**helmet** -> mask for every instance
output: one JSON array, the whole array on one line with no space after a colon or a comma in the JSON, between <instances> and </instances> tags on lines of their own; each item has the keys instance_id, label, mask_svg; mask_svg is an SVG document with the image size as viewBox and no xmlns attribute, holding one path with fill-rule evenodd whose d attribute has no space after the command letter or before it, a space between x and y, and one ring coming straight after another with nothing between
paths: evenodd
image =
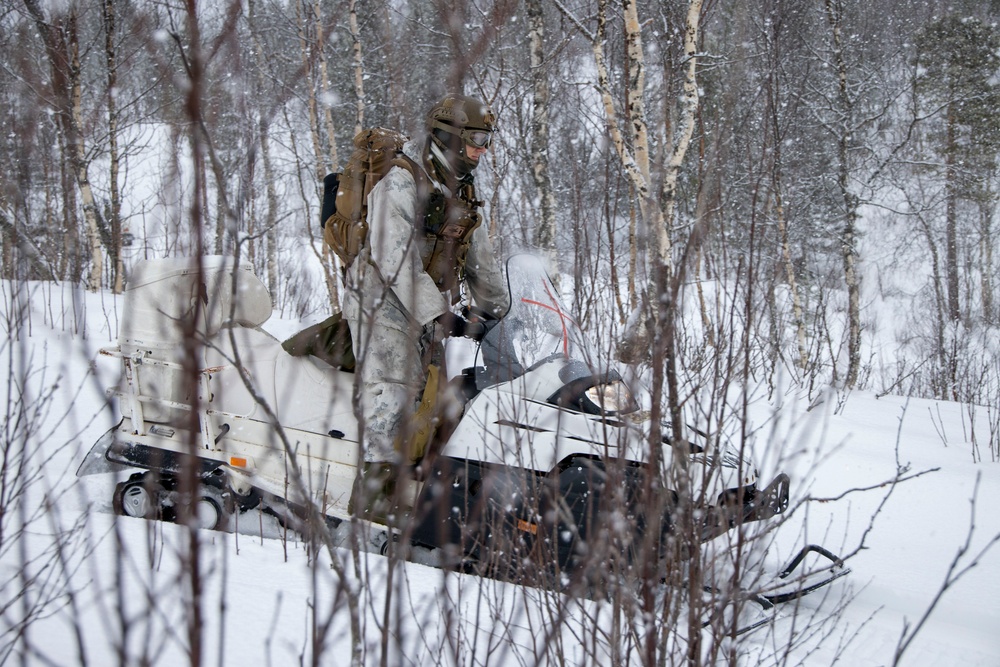
<instances>
[{"instance_id":1,"label":"helmet","mask_svg":"<svg viewBox=\"0 0 1000 667\"><path fill-rule=\"evenodd\" d=\"M433 141L443 150L453 152L461 164L452 165L459 167L459 171L471 171L479 162L467 157L464 148L466 144L480 148L489 148L496 125L496 116L488 106L477 98L457 95L448 95L435 105L428 114L427 125Z\"/></svg>"}]
</instances>

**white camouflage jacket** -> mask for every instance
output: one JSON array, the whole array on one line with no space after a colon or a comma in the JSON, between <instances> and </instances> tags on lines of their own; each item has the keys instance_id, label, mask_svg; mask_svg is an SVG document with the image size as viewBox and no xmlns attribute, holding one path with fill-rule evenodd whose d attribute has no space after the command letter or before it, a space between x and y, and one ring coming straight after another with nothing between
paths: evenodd
<instances>
[{"instance_id":1,"label":"white camouflage jacket","mask_svg":"<svg viewBox=\"0 0 1000 667\"><path fill-rule=\"evenodd\" d=\"M416 332L450 309L450 299L439 291L432 278L424 271L420 250L422 240L415 230L417 192L413 176L404 169L395 166L375 185L368 198L368 235L366 244L347 272L345 279L347 287L343 306L345 318L358 322L369 322L377 328L388 327L402 331ZM510 302L485 223L474 231L465 266L466 282L476 305L499 316L505 312ZM422 167L422 145L410 140L403 148L404 153Z\"/></svg>"}]
</instances>

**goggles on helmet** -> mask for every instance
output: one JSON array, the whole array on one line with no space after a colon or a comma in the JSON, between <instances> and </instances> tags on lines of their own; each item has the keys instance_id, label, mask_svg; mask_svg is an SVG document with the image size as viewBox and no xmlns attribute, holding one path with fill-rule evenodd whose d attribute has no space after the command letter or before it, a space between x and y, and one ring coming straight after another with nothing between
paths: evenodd
<instances>
[{"instance_id":1,"label":"goggles on helmet","mask_svg":"<svg viewBox=\"0 0 1000 667\"><path fill-rule=\"evenodd\" d=\"M466 128L461 131L461 137L465 143L471 146L482 149L486 149L490 148L492 141L492 133L481 129L472 129Z\"/></svg>"},{"instance_id":2,"label":"goggles on helmet","mask_svg":"<svg viewBox=\"0 0 1000 667\"><path fill-rule=\"evenodd\" d=\"M434 120L430 123L432 129L442 130L451 134L460 136L465 144L478 148L487 149L491 146L492 140L492 131L481 128L458 127L449 123L438 120Z\"/></svg>"}]
</instances>

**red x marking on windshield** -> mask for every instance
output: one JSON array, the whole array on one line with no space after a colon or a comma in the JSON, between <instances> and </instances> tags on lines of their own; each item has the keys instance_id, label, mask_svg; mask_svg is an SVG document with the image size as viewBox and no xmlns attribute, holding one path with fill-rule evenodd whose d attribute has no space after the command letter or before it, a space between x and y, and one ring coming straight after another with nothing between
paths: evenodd
<instances>
[{"instance_id":1,"label":"red x marking on windshield","mask_svg":"<svg viewBox=\"0 0 1000 667\"><path fill-rule=\"evenodd\" d=\"M522 297L521 301L524 303L538 306L556 313L559 316L562 333L563 352L565 356L569 357L568 344L568 333L566 321L574 321L560 309L559 304L551 292L547 283L545 283L544 288L550 300L550 304L548 304Z\"/></svg>"}]
</instances>

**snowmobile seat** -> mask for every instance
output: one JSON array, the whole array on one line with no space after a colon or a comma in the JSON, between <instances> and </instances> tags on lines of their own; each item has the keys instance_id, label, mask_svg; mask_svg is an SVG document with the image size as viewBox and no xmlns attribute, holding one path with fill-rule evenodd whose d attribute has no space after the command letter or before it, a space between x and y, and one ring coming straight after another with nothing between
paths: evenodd
<instances>
[{"instance_id":1,"label":"snowmobile seat","mask_svg":"<svg viewBox=\"0 0 1000 667\"><path fill-rule=\"evenodd\" d=\"M263 408L248 391L234 364L233 342L238 350L240 363L247 374L258 397L269 406L283 427L325 434L336 431L342 440L357 441L357 430L352 401L353 376L333 368L310 356L296 357L288 354L276 338L257 328L234 327L231 331L224 329L208 341L205 350L206 367L214 369L211 380L212 409L264 422L270 421Z\"/></svg>"},{"instance_id":2,"label":"snowmobile seat","mask_svg":"<svg viewBox=\"0 0 1000 667\"><path fill-rule=\"evenodd\" d=\"M149 260L136 264L127 285L119 334L119 348L124 358L135 358L131 391L163 400L145 403L143 413L145 421L166 422L183 417L182 411L164 404L171 401L188 404L192 403L194 389L184 377L181 367L190 348L184 342L190 339L205 342L228 324L256 328L271 316L272 307L269 293L261 281L254 275L249 262L241 262L234 276L234 259L229 257L209 256L200 259L187 257Z\"/></svg>"}]
</instances>

